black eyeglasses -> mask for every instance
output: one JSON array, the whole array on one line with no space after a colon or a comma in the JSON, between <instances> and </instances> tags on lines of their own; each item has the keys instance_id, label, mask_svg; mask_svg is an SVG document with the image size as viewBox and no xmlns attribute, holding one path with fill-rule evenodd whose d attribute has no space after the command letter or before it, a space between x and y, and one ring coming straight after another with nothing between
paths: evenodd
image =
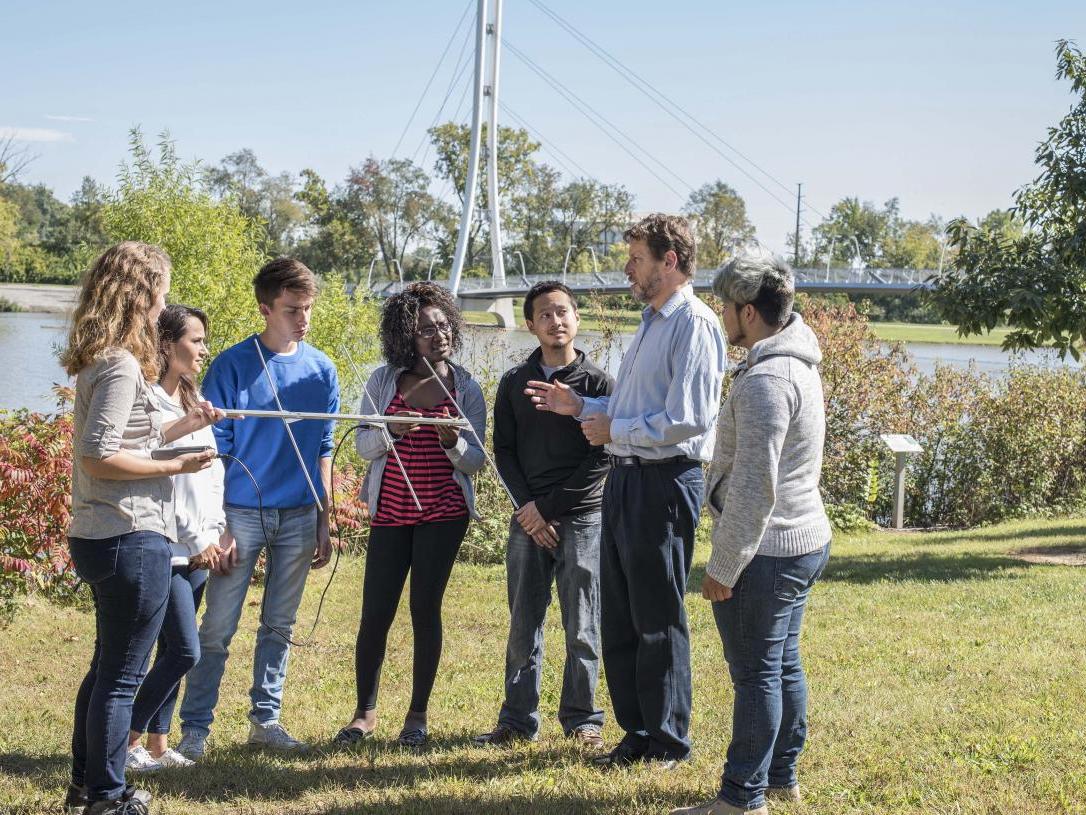
<instances>
[{"instance_id":1,"label":"black eyeglasses","mask_svg":"<svg viewBox=\"0 0 1086 815\"><path fill-rule=\"evenodd\" d=\"M451 336L452 332L452 326L447 322L424 326L416 331L417 336L424 339L433 339L440 333L445 336Z\"/></svg>"}]
</instances>

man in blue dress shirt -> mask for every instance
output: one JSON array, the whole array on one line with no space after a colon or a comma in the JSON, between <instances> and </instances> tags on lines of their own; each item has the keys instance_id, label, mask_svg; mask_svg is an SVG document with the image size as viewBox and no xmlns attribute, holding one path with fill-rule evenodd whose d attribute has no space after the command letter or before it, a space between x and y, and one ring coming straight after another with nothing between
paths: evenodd
<instances>
[{"instance_id":1,"label":"man in blue dress shirt","mask_svg":"<svg viewBox=\"0 0 1086 815\"><path fill-rule=\"evenodd\" d=\"M615 718L626 734L616 747L596 762L606 768L652 759L667 767L690 756L689 726L691 705L690 645L684 599L703 493L702 462L711 462L727 345L715 313L695 296L691 283L695 270L695 242L685 218L654 213L626 230L630 257L625 270L633 295L646 305L638 331L623 358L612 396L585 399L560 382L529 382L526 391L539 409L576 416L589 443L606 446L613 465L605 485L601 546L602 652Z\"/></svg>"}]
</instances>

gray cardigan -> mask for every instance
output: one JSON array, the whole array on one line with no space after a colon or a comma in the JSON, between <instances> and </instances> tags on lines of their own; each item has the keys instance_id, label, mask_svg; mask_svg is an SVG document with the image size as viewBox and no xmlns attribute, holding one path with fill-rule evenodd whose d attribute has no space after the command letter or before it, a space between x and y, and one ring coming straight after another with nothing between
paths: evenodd
<instances>
[{"instance_id":1,"label":"gray cardigan","mask_svg":"<svg viewBox=\"0 0 1086 815\"><path fill-rule=\"evenodd\" d=\"M92 476L84 469L83 458L106 459L120 451L146 458L164 442L162 433L163 415L137 360L129 351L117 348L80 370L77 376L74 418L71 521L69 536L87 539L106 539L137 531L156 532L174 541L177 536L171 477L167 475L128 480L103 479Z\"/></svg>"},{"instance_id":2,"label":"gray cardigan","mask_svg":"<svg viewBox=\"0 0 1086 815\"><path fill-rule=\"evenodd\" d=\"M392 442L383 425L362 426L356 433L355 443L359 456L371 462L360 491L360 497L367 502L371 516L376 515L382 477L392 448ZM482 447L472 433L462 430L454 447L444 450L454 468L452 476L462 491L470 516L476 520L480 519L475 507L474 490L470 476L481 470L486 461ZM485 438L487 410L481 388L465 368L450 362L453 373L457 401L478 437ZM361 413L383 414L395 396L398 378L407 369L384 365L374 371L365 384L360 409Z\"/></svg>"},{"instance_id":3,"label":"gray cardigan","mask_svg":"<svg viewBox=\"0 0 1086 815\"><path fill-rule=\"evenodd\" d=\"M785 557L803 555L820 549L830 541L831 530L819 489L825 431L824 395L818 368L822 356L817 339L798 313L794 313L778 334L754 344L745 363L740 364L719 418L717 442L706 488L707 505L715 520L711 534L712 550L705 572L723 585L733 587L754 555Z\"/></svg>"}]
</instances>

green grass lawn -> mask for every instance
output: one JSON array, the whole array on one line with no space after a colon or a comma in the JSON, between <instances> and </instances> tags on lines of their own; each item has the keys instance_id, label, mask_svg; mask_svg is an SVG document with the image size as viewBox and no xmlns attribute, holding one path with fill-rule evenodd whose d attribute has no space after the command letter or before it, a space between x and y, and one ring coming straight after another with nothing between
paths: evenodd
<instances>
[{"instance_id":1,"label":"green grass lawn","mask_svg":"<svg viewBox=\"0 0 1086 815\"><path fill-rule=\"evenodd\" d=\"M828 572L812 594L803 645L812 690L809 746L800 763L808 813L1086 813L1086 590L1086 571L1062 566L1029 565L1008 556L1017 547L1086 543L1086 519L1017 522L968 532L921 534L876 533L837 540ZM392 746L410 691L410 632L405 605L393 629L382 687L381 737L357 754L323 754L286 759L245 749L247 694L259 595L254 589L228 668L209 756L190 771L168 771L146 779L160 813L455 813L586 812L657 813L713 795L730 726L731 693L709 605L692 590L688 597L693 643L695 757L676 771L664 775L643 767L602 775L565 741L555 720L562 653L556 621L548 622L543 736L537 743L508 751L472 748L469 737L492 726L498 710L507 619L503 567L456 566L446 601L446 649L430 709L433 747L418 755ZM71 704L93 643L93 621L88 613L31 601L0 635L0 810L11 815L54 811L66 783ZM313 647L293 651L283 719L296 735L320 744L346 722L354 706L353 655L363 562L352 558L341 563ZM314 574L297 630L307 632L327 571ZM700 545L690 586L699 585L707 550ZM604 732L610 743L619 735L610 720ZM773 811L787 814L802 811L779 804Z\"/></svg>"},{"instance_id":2,"label":"green grass lawn","mask_svg":"<svg viewBox=\"0 0 1086 815\"><path fill-rule=\"evenodd\" d=\"M956 325L942 325L891 323L870 322L870 327L879 338L886 341L896 341L912 343L933 343L1000 346L1008 332L1007 328L996 328L990 334L971 335L964 337L958 335Z\"/></svg>"}]
</instances>

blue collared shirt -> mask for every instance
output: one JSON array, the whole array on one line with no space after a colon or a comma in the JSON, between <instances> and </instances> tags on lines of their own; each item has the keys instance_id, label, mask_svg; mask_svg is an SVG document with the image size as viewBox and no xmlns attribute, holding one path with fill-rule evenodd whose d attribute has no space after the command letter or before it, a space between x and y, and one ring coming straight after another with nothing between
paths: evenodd
<instances>
[{"instance_id":1,"label":"blue collared shirt","mask_svg":"<svg viewBox=\"0 0 1086 815\"><path fill-rule=\"evenodd\" d=\"M610 397L585 398L581 417L604 411L611 419L610 433L612 440L605 448L613 455L659 459L682 455L705 462L711 462L715 438L714 429L720 406L721 387L726 364L726 341L714 312L694 294L689 283L672 295L658 312L649 306L643 310L642 321L621 363L614 390Z\"/></svg>"}]
</instances>

